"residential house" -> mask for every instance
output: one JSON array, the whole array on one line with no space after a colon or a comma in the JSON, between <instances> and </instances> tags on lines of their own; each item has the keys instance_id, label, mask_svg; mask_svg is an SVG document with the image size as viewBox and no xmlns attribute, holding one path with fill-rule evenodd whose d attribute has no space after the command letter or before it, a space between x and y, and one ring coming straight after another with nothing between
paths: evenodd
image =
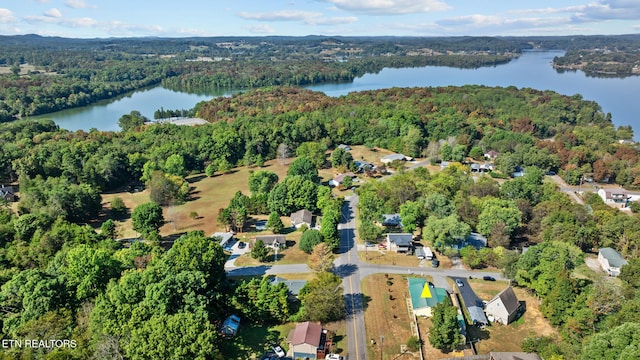
<instances>
[{"instance_id":1,"label":"residential house","mask_svg":"<svg viewBox=\"0 0 640 360\"><path fill-rule=\"evenodd\" d=\"M231 315L225 319L221 327L220 331L223 335L230 336L234 336L237 334L240 324L240 319L241 318L236 315L233 314Z\"/></svg>"},{"instance_id":2,"label":"residential house","mask_svg":"<svg viewBox=\"0 0 640 360\"><path fill-rule=\"evenodd\" d=\"M519 301L512 288L510 286L502 291L486 304L485 311L489 320L494 322L498 322L507 325L517 319L523 310L523 307Z\"/></svg>"},{"instance_id":3,"label":"residential house","mask_svg":"<svg viewBox=\"0 0 640 360\"><path fill-rule=\"evenodd\" d=\"M399 253L411 253L413 249L413 235L408 233L388 233L387 236L387 250L392 251Z\"/></svg>"},{"instance_id":4,"label":"residential house","mask_svg":"<svg viewBox=\"0 0 640 360\"><path fill-rule=\"evenodd\" d=\"M345 151L350 151L351 149L349 145L343 144L339 144L337 148L340 149L344 150Z\"/></svg>"},{"instance_id":5,"label":"residential house","mask_svg":"<svg viewBox=\"0 0 640 360\"><path fill-rule=\"evenodd\" d=\"M467 246L473 246L477 250L487 247L487 238L481 234L472 232L464 239L457 242L453 247L459 250Z\"/></svg>"},{"instance_id":6,"label":"residential house","mask_svg":"<svg viewBox=\"0 0 640 360\"><path fill-rule=\"evenodd\" d=\"M402 221L401 217L399 213L394 213L396 214L383 214L382 217L382 223L381 221L382 226L391 227L402 227Z\"/></svg>"},{"instance_id":7,"label":"residential house","mask_svg":"<svg viewBox=\"0 0 640 360\"><path fill-rule=\"evenodd\" d=\"M288 290L288 298L293 301L297 300L300 290L303 288L307 281L305 280L292 280L286 279L276 276L269 280L272 285L276 285L280 283L284 283Z\"/></svg>"},{"instance_id":8,"label":"residential house","mask_svg":"<svg viewBox=\"0 0 640 360\"><path fill-rule=\"evenodd\" d=\"M607 247L599 249L598 260L603 270L611 276L616 277L620 274L621 267L627 264L627 261L623 259L621 255L616 250Z\"/></svg>"},{"instance_id":9,"label":"residential house","mask_svg":"<svg viewBox=\"0 0 640 360\"><path fill-rule=\"evenodd\" d=\"M541 360L540 356L535 353L517 352L489 352L489 360Z\"/></svg>"},{"instance_id":10,"label":"residential house","mask_svg":"<svg viewBox=\"0 0 640 360\"><path fill-rule=\"evenodd\" d=\"M610 188L606 189L602 188L597 192L605 204L609 204L617 207L626 208L629 198L629 196L625 190L621 188Z\"/></svg>"},{"instance_id":11,"label":"residential house","mask_svg":"<svg viewBox=\"0 0 640 360\"><path fill-rule=\"evenodd\" d=\"M369 162L356 160L355 162L354 160L355 165L357 168L357 172L362 172L368 169L368 170L372 171L376 169L375 165Z\"/></svg>"},{"instance_id":12,"label":"residential house","mask_svg":"<svg viewBox=\"0 0 640 360\"><path fill-rule=\"evenodd\" d=\"M405 154L391 154L381 158L380 161L385 164L388 164L394 161L407 161L412 160L412 158L404 155Z\"/></svg>"},{"instance_id":13,"label":"residential house","mask_svg":"<svg viewBox=\"0 0 640 360\"><path fill-rule=\"evenodd\" d=\"M485 158L493 160L494 159L498 157L499 153L493 150L487 151L484 155Z\"/></svg>"},{"instance_id":14,"label":"residential house","mask_svg":"<svg viewBox=\"0 0 640 360\"><path fill-rule=\"evenodd\" d=\"M10 186L0 185L0 199L4 200L8 202L15 202L16 198L15 191L13 186Z\"/></svg>"},{"instance_id":15,"label":"residential house","mask_svg":"<svg viewBox=\"0 0 640 360\"><path fill-rule=\"evenodd\" d=\"M492 171L494 167L492 163L485 163L481 164L473 163L470 166L470 168L471 172L482 173L486 173Z\"/></svg>"},{"instance_id":16,"label":"residential house","mask_svg":"<svg viewBox=\"0 0 640 360\"><path fill-rule=\"evenodd\" d=\"M234 234L233 232L216 232L209 236L213 239L217 239L217 240L220 245L220 246L224 248L228 243L230 243L233 238Z\"/></svg>"},{"instance_id":17,"label":"residential house","mask_svg":"<svg viewBox=\"0 0 640 360\"><path fill-rule=\"evenodd\" d=\"M249 247L252 248L257 241L260 240L264 243L264 245L275 250L286 246L286 239L285 235L261 235L256 237L250 241Z\"/></svg>"},{"instance_id":18,"label":"residential house","mask_svg":"<svg viewBox=\"0 0 640 360\"><path fill-rule=\"evenodd\" d=\"M353 179L356 175L355 174L351 172L346 172L348 173L339 174L337 175L329 181L329 185L332 186L336 187L342 184L343 180L347 177L349 177Z\"/></svg>"},{"instance_id":19,"label":"residential house","mask_svg":"<svg viewBox=\"0 0 640 360\"><path fill-rule=\"evenodd\" d=\"M303 209L290 214L291 223L295 228L299 228L304 225L311 229L312 225L313 215L311 211Z\"/></svg>"},{"instance_id":20,"label":"residential house","mask_svg":"<svg viewBox=\"0 0 640 360\"><path fill-rule=\"evenodd\" d=\"M317 359L324 359L328 349L326 347L326 335L327 331L323 329L320 324L311 322L298 323L295 328L289 334L287 340L289 347L293 359L308 359L312 360Z\"/></svg>"},{"instance_id":21,"label":"residential house","mask_svg":"<svg viewBox=\"0 0 640 360\"><path fill-rule=\"evenodd\" d=\"M432 310L438 303L442 303L449 295L445 288L439 288L430 283L424 278L419 278L409 277L408 282L412 308L416 316L431 317L432 315Z\"/></svg>"}]
</instances>

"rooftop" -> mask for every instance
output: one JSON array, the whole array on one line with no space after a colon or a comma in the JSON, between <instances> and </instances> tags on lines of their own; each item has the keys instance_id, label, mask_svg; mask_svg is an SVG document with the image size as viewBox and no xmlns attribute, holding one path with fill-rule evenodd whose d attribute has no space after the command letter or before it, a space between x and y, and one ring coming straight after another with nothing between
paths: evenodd
<instances>
[{"instance_id":1,"label":"rooftop","mask_svg":"<svg viewBox=\"0 0 640 360\"><path fill-rule=\"evenodd\" d=\"M610 266L617 267L619 268L627 264L627 261L623 259L621 255L615 250L611 248L607 247L605 248L601 248L599 249L599 253L608 260Z\"/></svg>"},{"instance_id":2,"label":"rooftop","mask_svg":"<svg viewBox=\"0 0 640 360\"><path fill-rule=\"evenodd\" d=\"M438 288L429 283L426 279L409 277L408 282L413 309L418 309L426 307L432 308L439 303L443 302L444 298L448 296L446 289L442 288ZM425 290L425 286L427 286L428 290Z\"/></svg>"}]
</instances>

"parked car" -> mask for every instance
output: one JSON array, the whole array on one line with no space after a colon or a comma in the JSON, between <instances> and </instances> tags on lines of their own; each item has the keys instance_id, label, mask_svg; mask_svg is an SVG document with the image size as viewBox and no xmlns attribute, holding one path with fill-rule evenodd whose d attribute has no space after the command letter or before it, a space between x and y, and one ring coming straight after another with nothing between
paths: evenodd
<instances>
[{"instance_id":1,"label":"parked car","mask_svg":"<svg viewBox=\"0 0 640 360\"><path fill-rule=\"evenodd\" d=\"M386 249L386 245L382 243L379 243L378 246L379 249Z\"/></svg>"},{"instance_id":2,"label":"parked car","mask_svg":"<svg viewBox=\"0 0 640 360\"><path fill-rule=\"evenodd\" d=\"M494 277L490 276L485 276L484 275L483 280L488 281L495 281L496 279Z\"/></svg>"},{"instance_id":3,"label":"parked car","mask_svg":"<svg viewBox=\"0 0 640 360\"><path fill-rule=\"evenodd\" d=\"M239 242L238 247L240 249L242 249L246 247L246 243L244 242Z\"/></svg>"},{"instance_id":4,"label":"parked car","mask_svg":"<svg viewBox=\"0 0 640 360\"><path fill-rule=\"evenodd\" d=\"M344 360L342 359L344 358L337 354L329 354L325 356L325 360Z\"/></svg>"},{"instance_id":5,"label":"parked car","mask_svg":"<svg viewBox=\"0 0 640 360\"><path fill-rule=\"evenodd\" d=\"M456 283L458 287L463 287L464 285L464 284L460 279L456 279L455 282Z\"/></svg>"},{"instance_id":6,"label":"parked car","mask_svg":"<svg viewBox=\"0 0 640 360\"><path fill-rule=\"evenodd\" d=\"M434 258L433 260L432 258L432 267L434 268L438 268L439 266L439 260Z\"/></svg>"},{"instance_id":7,"label":"parked car","mask_svg":"<svg viewBox=\"0 0 640 360\"><path fill-rule=\"evenodd\" d=\"M277 345L273 347L273 350L279 358L282 358L286 356L286 353L284 351L280 346Z\"/></svg>"}]
</instances>

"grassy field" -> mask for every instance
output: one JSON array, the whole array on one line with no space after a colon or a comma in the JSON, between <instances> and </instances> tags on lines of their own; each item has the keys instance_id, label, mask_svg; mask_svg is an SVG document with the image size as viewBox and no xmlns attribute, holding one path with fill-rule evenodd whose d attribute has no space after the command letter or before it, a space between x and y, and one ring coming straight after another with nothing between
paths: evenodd
<instances>
[{"instance_id":1,"label":"grassy field","mask_svg":"<svg viewBox=\"0 0 640 360\"><path fill-rule=\"evenodd\" d=\"M255 168L241 167L236 169L231 173L207 177L200 175L191 176L187 178L191 186L191 199L183 204L164 208L164 216L167 223L159 230L162 236L182 233L193 230L202 230L208 235L216 231L224 231L223 227L218 225L216 220L219 209L227 206L229 201L237 191L242 191L245 195L250 195L248 184L249 171L269 170L275 172L282 179L286 174L288 166L279 164L276 160L267 162L263 168ZM149 195L148 190L135 193L125 191L102 194L104 207L109 208L111 200L115 197L121 197L130 212L138 205L149 201ZM138 237L137 233L133 231L130 219L127 218L117 222L120 237L125 238ZM200 216L194 219L189 216L193 210ZM286 226L288 220L283 219Z\"/></svg>"},{"instance_id":2,"label":"grassy field","mask_svg":"<svg viewBox=\"0 0 640 360\"><path fill-rule=\"evenodd\" d=\"M384 274L375 274L362 279L362 290L364 294L365 312L365 330L369 341L367 348L367 357L373 359L394 359L401 354L401 346L407 343L412 334L410 325L411 319L407 307L408 287L406 277L397 274L385 276ZM405 353L401 359L421 359L419 354Z\"/></svg>"},{"instance_id":3,"label":"grassy field","mask_svg":"<svg viewBox=\"0 0 640 360\"><path fill-rule=\"evenodd\" d=\"M557 331L551 325L542 315L539 309L540 300L522 288L514 288L514 291L519 300L526 302L526 311L522 317L515 322L506 326L494 323L482 330L471 332L470 330L470 335L480 339L476 344L477 353L487 353L490 351L521 351L521 344L524 339L531 336L558 336ZM470 279L469 283L480 298L484 300L490 300L501 291L508 286L508 282L504 281L489 282L478 279ZM471 326L471 329L477 330Z\"/></svg>"}]
</instances>

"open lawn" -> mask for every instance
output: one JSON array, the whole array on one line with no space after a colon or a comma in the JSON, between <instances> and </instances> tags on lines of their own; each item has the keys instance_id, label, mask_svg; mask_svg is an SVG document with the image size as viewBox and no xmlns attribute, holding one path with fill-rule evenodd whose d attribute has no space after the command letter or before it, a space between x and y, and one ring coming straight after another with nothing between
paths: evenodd
<instances>
[{"instance_id":1,"label":"open lawn","mask_svg":"<svg viewBox=\"0 0 640 360\"><path fill-rule=\"evenodd\" d=\"M524 339L531 336L558 336L557 332L547 320L541 314L539 308L539 300L534 296L522 288L514 288L514 291L519 300L526 302L526 311L522 317L513 323L506 326L501 324L493 323L483 330L473 327L469 327L469 336L479 340L476 344L477 352L484 355L490 351L521 351L521 345ZM470 279L469 282L476 294L483 300L490 300L501 291L508 286L508 282L504 281L496 281L494 282L477 279Z\"/></svg>"},{"instance_id":2,"label":"open lawn","mask_svg":"<svg viewBox=\"0 0 640 360\"><path fill-rule=\"evenodd\" d=\"M362 279L362 292L364 293L365 323L366 336L369 341L367 345L367 356L371 359L394 359L402 354L401 346L405 345L412 335L411 324L412 319L409 313L407 301L409 295L406 277L395 274L391 275L375 274ZM401 359L421 359L419 354L405 353Z\"/></svg>"},{"instance_id":3,"label":"open lawn","mask_svg":"<svg viewBox=\"0 0 640 360\"><path fill-rule=\"evenodd\" d=\"M281 325L269 327L241 323L241 326L237 336L221 342L221 352L224 359L235 360L262 359L263 355L270 350L275 345L280 345L286 353L289 347L286 340L289 332L295 328L296 323L288 323ZM338 353L344 353L347 346L346 332L345 327L345 321L340 321L322 325L322 327L335 333L332 351Z\"/></svg>"},{"instance_id":4,"label":"open lawn","mask_svg":"<svg viewBox=\"0 0 640 360\"><path fill-rule=\"evenodd\" d=\"M237 191L242 191L245 195L250 195L248 184L249 171L269 170L275 172L282 179L286 174L288 165L281 165L277 160L267 161L263 168L253 167L240 167L227 174L218 174L213 177L207 177L203 175L194 175L187 178L192 189L190 195L191 199L183 204L164 208L164 215L166 223L160 230L162 236L182 233L193 230L202 230L208 235L217 231L224 231L224 227L218 226L216 219L218 214L218 210L227 206L229 201ZM111 200L115 197L121 197L131 213L137 205L149 201L149 195L148 190L135 193L125 191L102 194L104 207L109 208ZM127 238L138 237L137 233L133 231L130 219L127 218L117 222L120 238ZM194 219L190 217L190 212L196 212L199 216ZM282 220L287 224L286 219Z\"/></svg>"}]
</instances>

